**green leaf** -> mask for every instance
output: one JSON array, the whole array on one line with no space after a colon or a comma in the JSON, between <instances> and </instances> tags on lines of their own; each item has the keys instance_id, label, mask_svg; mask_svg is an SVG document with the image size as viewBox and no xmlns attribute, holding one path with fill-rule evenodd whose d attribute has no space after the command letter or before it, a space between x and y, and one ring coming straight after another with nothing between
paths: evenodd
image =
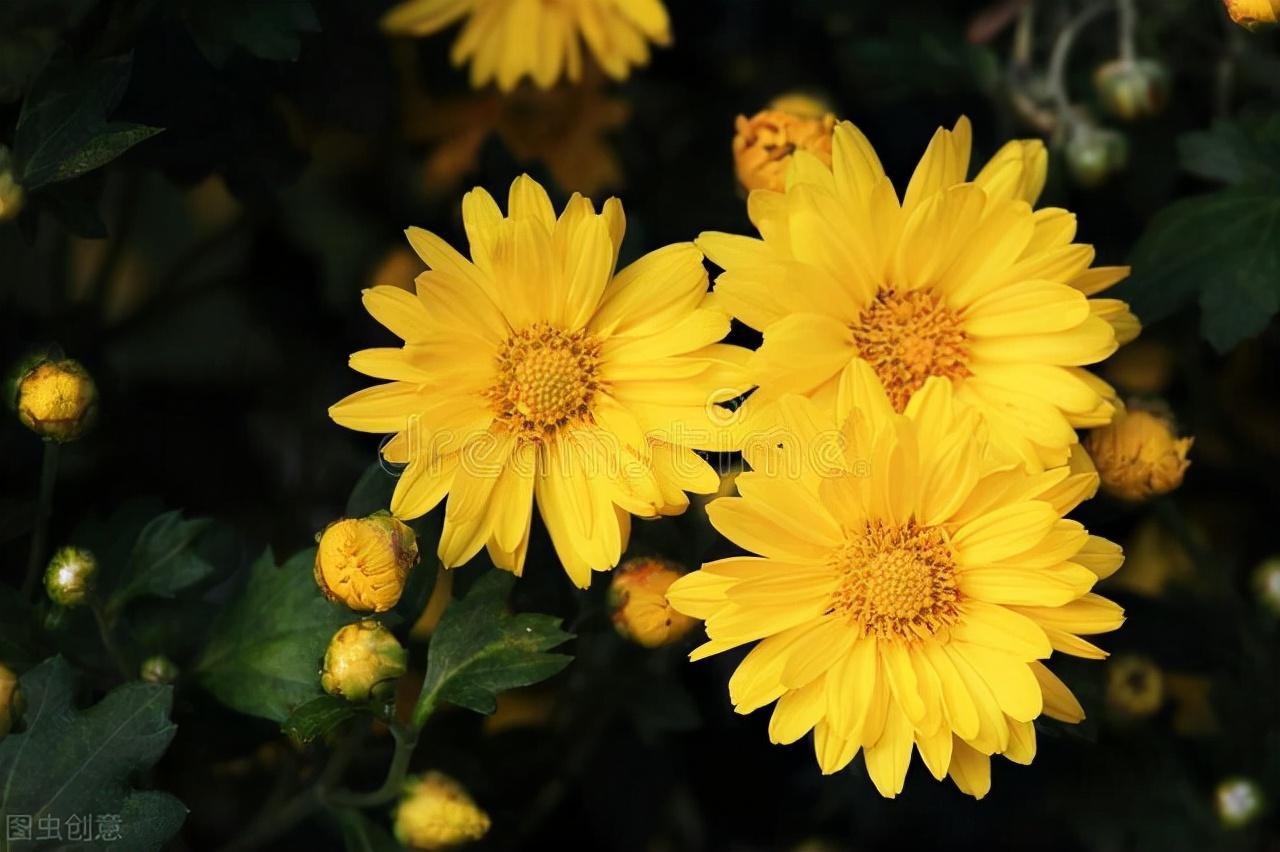
<instances>
[{"instance_id":1,"label":"green leaf","mask_svg":"<svg viewBox=\"0 0 1280 852\"><path fill-rule=\"evenodd\" d=\"M574 637L560 629L560 620L552 616L537 614L506 614L505 602L515 580L511 574L495 570L478 579L464 599L450 602L430 643L424 687L415 714L415 722L421 725L439 702L444 701L487 715L495 711L497 694L506 690L539 682L559 672L572 660L569 655L544 653Z\"/></svg>"},{"instance_id":2,"label":"green leaf","mask_svg":"<svg viewBox=\"0 0 1280 852\"><path fill-rule=\"evenodd\" d=\"M278 568L269 548L250 570L248 584L216 621L210 640L193 671L199 682L219 700L237 711L283 723L298 707L324 694L319 685L319 674L325 649L334 632L357 618L353 613L327 602L316 586L313 575L314 547L296 555Z\"/></svg>"},{"instance_id":3,"label":"green leaf","mask_svg":"<svg viewBox=\"0 0 1280 852\"><path fill-rule=\"evenodd\" d=\"M125 579L109 601L109 609L117 611L138 597L149 596L168 598L206 578L215 568L196 551L196 541L213 523L208 519L183 520L181 511L172 511L157 516L144 527L134 545Z\"/></svg>"},{"instance_id":4,"label":"green leaf","mask_svg":"<svg viewBox=\"0 0 1280 852\"><path fill-rule=\"evenodd\" d=\"M342 832L345 852L400 852L403 848L382 825L373 822L356 809L340 808L330 812Z\"/></svg>"},{"instance_id":5,"label":"green leaf","mask_svg":"<svg viewBox=\"0 0 1280 852\"><path fill-rule=\"evenodd\" d=\"M1147 323L1157 321L1197 298L1202 311L1201 334L1222 353L1263 330L1280 307L1280 193L1243 187L1177 201L1158 213L1132 253L1133 276L1118 288L1116 296L1129 299L1137 315Z\"/></svg>"},{"instance_id":6,"label":"green leaf","mask_svg":"<svg viewBox=\"0 0 1280 852\"><path fill-rule=\"evenodd\" d=\"M1261 182L1280 182L1280 112L1264 116L1241 120L1223 120L1216 122L1211 130L1186 133L1178 139L1179 156L1184 170L1201 177L1234 185L1250 184L1255 186Z\"/></svg>"},{"instance_id":7,"label":"green leaf","mask_svg":"<svg viewBox=\"0 0 1280 852\"><path fill-rule=\"evenodd\" d=\"M29 191L49 184L72 179L108 163L139 142L160 132L162 128L106 120L119 103L129 82L130 57L117 57L97 62L74 73L48 73L37 82L25 100L16 126L13 147L20 183Z\"/></svg>"},{"instance_id":8,"label":"green leaf","mask_svg":"<svg viewBox=\"0 0 1280 852\"><path fill-rule=\"evenodd\" d=\"M356 709L345 700L326 694L315 698L297 707L282 725L283 732L300 743L306 743L325 735L355 715Z\"/></svg>"},{"instance_id":9,"label":"green leaf","mask_svg":"<svg viewBox=\"0 0 1280 852\"><path fill-rule=\"evenodd\" d=\"M30 816L34 827L42 817L55 817L63 828L71 817L119 815L119 839L86 842L40 843L39 849L158 849L182 827L187 811L180 801L164 792L134 790L129 779L153 766L165 752L177 729L169 718L172 699L171 687L131 682L112 691L98 704L82 712L73 705L75 682L73 670L61 657L53 657L26 674L21 681L28 698L25 730L0 740L0 814ZM35 844L15 842L0 834L0 850L35 848Z\"/></svg>"},{"instance_id":10,"label":"green leaf","mask_svg":"<svg viewBox=\"0 0 1280 852\"><path fill-rule=\"evenodd\" d=\"M319 22L309 0L195 0L185 4L184 16L189 29L200 50L211 63L217 66L223 65L237 48L261 59L277 61L295 61L300 53L302 33L319 31Z\"/></svg>"},{"instance_id":11,"label":"green leaf","mask_svg":"<svg viewBox=\"0 0 1280 852\"><path fill-rule=\"evenodd\" d=\"M5 0L0 6L0 104L16 100L26 89L63 42L63 34L77 25L98 0Z\"/></svg>"}]
</instances>

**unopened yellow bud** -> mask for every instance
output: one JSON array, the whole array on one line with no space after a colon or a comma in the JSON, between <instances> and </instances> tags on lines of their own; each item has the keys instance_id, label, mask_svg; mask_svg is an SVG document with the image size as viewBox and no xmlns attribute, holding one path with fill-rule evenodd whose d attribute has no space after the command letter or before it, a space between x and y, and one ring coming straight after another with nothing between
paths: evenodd
<instances>
[{"instance_id":1,"label":"unopened yellow bud","mask_svg":"<svg viewBox=\"0 0 1280 852\"><path fill-rule=\"evenodd\" d=\"M169 684L174 682L179 674L179 669L173 661L162 655L155 655L145 660L140 667L139 678L145 682L156 684Z\"/></svg>"},{"instance_id":2,"label":"unopened yellow bud","mask_svg":"<svg viewBox=\"0 0 1280 852\"><path fill-rule=\"evenodd\" d=\"M1110 425L1092 431L1086 440L1086 446L1098 469L1104 491L1126 500L1139 501L1170 492L1179 486L1190 463L1187 457L1194 438L1176 438L1170 418L1151 411L1136 409L1120 413Z\"/></svg>"},{"instance_id":3,"label":"unopened yellow bud","mask_svg":"<svg viewBox=\"0 0 1280 852\"><path fill-rule=\"evenodd\" d=\"M12 169L10 151L5 147L0 145L0 223L16 218L24 206L25 194L23 188L17 181Z\"/></svg>"},{"instance_id":4,"label":"unopened yellow bud","mask_svg":"<svg viewBox=\"0 0 1280 852\"><path fill-rule=\"evenodd\" d=\"M1144 657L1131 655L1116 658L1109 666L1106 696L1108 706L1118 715L1130 718L1143 718L1151 716L1159 710L1164 700L1164 684L1162 672L1153 662Z\"/></svg>"},{"instance_id":5,"label":"unopened yellow bud","mask_svg":"<svg viewBox=\"0 0 1280 852\"><path fill-rule=\"evenodd\" d=\"M414 849L427 850L445 849L480 839L488 832L491 823L488 815L479 808L464 788L456 781L441 773L433 771L419 778L409 780L395 814L395 835L401 843Z\"/></svg>"},{"instance_id":6,"label":"unopened yellow bud","mask_svg":"<svg viewBox=\"0 0 1280 852\"><path fill-rule=\"evenodd\" d=\"M833 134L837 119L820 101L804 95L787 95L779 98L750 118L739 116L736 121L736 133L732 143L737 179L746 190L765 189L781 192L785 187L786 169L792 154L798 150L809 151L830 168L832 160Z\"/></svg>"},{"instance_id":7,"label":"unopened yellow bud","mask_svg":"<svg viewBox=\"0 0 1280 852\"><path fill-rule=\"evenodd\" d=\"M21 718L25 710L25 702L23 693L20 687L17 675L5 665L0 664L0 739L6 736Z\"/></svg>"},{"instance_id":8,"label":"unopened yellow bud","mask_svg":"<svg viewBox=\"0 0 1280 852\"><path fill-rule=\"evenodd\" d=\"M56 551L45 570L44 581L47 594L54 603L67 608L77 607L85 603L95 587L98 567L95 556L88 550L71 546L66 546Z\"/></svg>"},{"instance_id":9,"label":"unopened yellow bud","mask_svg":"<svg viewBox=\"0 0 1280 852\"><path fill-rule=\"evenodd\" d=\"M1224 4L1232 20L1237 23L1250 29L1255 29L1263 25L1280 23L1280 0L1224 0Z\"/></svg>"},{"instance_id":10,"label":"unopened yellow bud","mask_svg":"<svg viewBox=\"0 0 1280 852\"><path fill-rule=\"evenodd\" d=\"M97 390L90 374L75 359L41 359L20 367L12 380L13 403L23 425L42 437L62 442L75 440L83 435L92 425L97 413Z\"/></svg>"},{"instance_id":11,"label":"unopened yellow bud","mask_svg":"<svg viewBox=\"0 0 1280 852\"><path fill-rule=\"evenodd\" d=\"M666 560L642 557L629 560L613 572L609 592L609 600L614 626L622 636L646 648L655 648L678 641L697 624L696 620L675 610L666 600L667 589L686 572L677 564Z\"/></svg>"},{"instance_id":12,"label":"unopened yellow bud","mask_svg":"<svg viewBox=\"0 0 1280 852\"><path fill-rule=\"evenodd\" d=\"M395 682L407 671L407 654L393 634L377 621L365 620L341 628L334 634L326 651L321 679L322 688L329 693L355 703L361 703L374 699L388 699L394 694Z\"/></svg>"},{"instance_id":13,"label":"unopened yellow bud","mask_svg":"<svg viewBox=\"0 0 1280 852\"><path fill-rule=\"evenodd\" d=\"M361 612L384 612L394 607L400 598L409 572L418 562L419 554L415 536L411 528L389 514L376 514L365 518L339 520L330 524L321 534L314 564L316 582L326 597Z\"/></svg>"}]
</instances>

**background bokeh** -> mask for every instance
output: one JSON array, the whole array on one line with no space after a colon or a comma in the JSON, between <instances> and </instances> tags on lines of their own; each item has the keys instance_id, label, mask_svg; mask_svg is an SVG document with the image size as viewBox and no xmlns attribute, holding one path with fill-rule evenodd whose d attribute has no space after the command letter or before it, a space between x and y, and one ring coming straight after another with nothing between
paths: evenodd
<instances>
[{"instance_id":1,"label":"background bokeh","mask_svg":"<svg viewBox=\"0 0 1280 852\"><path fill-rule=\"evenodd\" d=\"M102 402L97 431L63 449L52 542L145 501L220 522L219 570L227 577L267 547L292 554L343 511L354 484L376 458L378 439L333 425L325 408L366 382L345 366L348 353L394 340L359 307L360 290L375 283L408 286L421 267L401 233L418 224L461 246L460 193L477 184L500 196L518 173L533 174L560 205L574 189L622 198L629 222L623 260L710 229L750 232L730 153L734 118L796 89L822 97L869 136L901 187L936 126L971 117L978 160L1012 137L1037 135L1013 97L1035 87L1056 32L1082 4L1036 0L1033 50L1026 68L1014 61L1014 20L1023 2L668 0L675 42L620 85L592 76L578 89L545 95L474 92L447 60L450 33L418 41L387 39L376 26L386 3L322 0L258 5L240 0L23 0L0 12L0 142L10 142L23 94L38 71L131 55L131 75L113 117L165 129L104 167L31 198L19 220L0 224L0 363L54 341L94 373ZM1080 512L1090 530L1125 544L1130 562L1104 589L1128 609L1128 624L1102 641L1113 660L1060 668L1090 714L1079 728L1046 724L1033 767L996 761L992 794L976 803L914 766L899 800L881 800L858 763L830 779L819 776L808 745L769 746L766 714L734 716L725 689L736 655L687 665L685 645L645 652L613 634L601 576L586 595L570 589L544 541L537 542L518 595L525 606L566 617L576 663L552 682L505 698L496 717L446 712L429 725L419 760L460 777L495 819L482 848L591 850L1017 848L1080 850L1280 849L1280 825L1267 809L1233 828L1217 797L1223 782L1244 778L1264 800L1280 801L1280 602L1259 590L1254 569L1280 550L1275 528L1280 502L1280 335L1267 322L1280 289L1280 248L1249 270L1200 264L1200 283L1255 321L1240 343L1204 340L1197 308L1166 279L1136 278L1134 300L1161 318L1101 371L1129 395L1164 400L1196 443L1182 489L1141 507L1099 497ZM1102 263L1125 263L1162 209L1219 185L1186 164L1186 139L1223 119L1260 123L1259 151L1280 155L1280 52L1276 34L1238 29L1214 0L1138 0L1137 49L1170 70L1168 105L1155 117L1124 123L1100 111L1090 77L1117 53L1115 18L1104 14L1081 32L1066 71L1071 98L1128 138L1129 165L1098 187L1071 180L1061 146L1055 146L1044 203L1073 209ZM151 779L192 810L173 849L218 849L278 786L316 771L313 752L179 684L176 741ZM39 442L10 417L0 423L0 580L20 584L40 463ZM694 509L686 519L638 528L633 550L695 562L723 550ZM1229 214L1195 232L1209 245L1280 246L1280 220L1235 222ZM277 848L343 848L339 826L320 818L300 827ZM373 735L354 771L376 784L388 746ZM1235 290L1248 274L1272 281L1252 303ZM191 610L175 628L197 642L203 610ZM1261 172L1244 177L1243 192L1269 187Z\"/></svg>"}]
</instances>

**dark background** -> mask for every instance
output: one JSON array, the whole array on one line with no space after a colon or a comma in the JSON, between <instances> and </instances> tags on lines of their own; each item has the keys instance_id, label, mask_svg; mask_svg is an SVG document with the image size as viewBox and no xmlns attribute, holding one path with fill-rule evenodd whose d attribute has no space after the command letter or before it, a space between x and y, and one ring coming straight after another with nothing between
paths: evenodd
<instances>
[{"instance_id":1,"label":"dark background","mask_svg":"<svg viewBox=\"0 0 1280 852\"><path fill-rule=\"evenodd\" d=\"M414 224L462 246L460 193L477 184L502 199L512 178L527 170L562 204L569 194L539 161L520 161L495 134L480 146L475 168L447 186L425 186L422 164L438 143L414 128L436 116L445 136L463 132L446 107L475 98L446 57L451 33L415 42L388 41L375 27L383 2L313 0L314 29L286 16L257 22L249 38L224 34L251 4L98 1L52 25L60 45L49 62L75 65L131 52L133 75L115 116L166 130L0 227L0 362L8 363L33 346L56 341L95 375L102 402L97 431L64 449L51 540L65 542L81 522L142 498L218 519L237 534L229 571L270 545L281 555L297 551L342 510L356 479L376 459L377 437L345 431L328 420L326 406L368 382L345 367L349 352L393 341L359 306L359 293ZM569 618L577 662L534 696L553 710L542 724L488 734L477 716L459 711L432 721L418 762L447 769L465 782L496 823L483 848L662 850L818 848L1280 849L1273 813L1235 831L1222 827L1213 794L1221 780L1244 776L1280 798L1275 621L1251 586L1251 569L1274 551L1280 420L1273 372L1280 346L1274 327L1224 354L1199 339L1193 310L1177 312L1144 333L1173 367L1159 391L1197 441L1185 487L1170 498L1135 509L1099 497L1078 513L1093 531L1126 544L1146 580L1103 589L1127 607L1129 623L1100 644L1118 654L1135 653L1207 690L1210 721L1189 726L1172 692L1154 715L1136 720L1107 706L1105 662L1059 666L1091 716L1079 729L1045 725L1033 767L996 760L992 794L976 803L914 765L898 801L881 800L859 762L833 778L820 777L807 740L785 748L767 743L767 711L735 717L725 687L736 658L685 664L688 645L646 653L613 636L603 605L604 575L587 596L573 592L541 541L519 590L525 604ZM795 0L670 0L675 44L607 93L628 103L629 118L602 139L618 156L628 228L623 260L710 229L750 233L729 150L734 119L795 88L822 95L866 133L901 188L935 128L966 113L975 123L975 163L1013 136L1035 135L1008 106L1010 29L999 29L975 44L970 27L1003 4ZM1122 263L1156 212L1176 198L1211 188L1178 169L1177 137L1237 111L1275 110L1277 66L1253 63L1254 51L1276 56L1276 36L1237 31L1211 0L1140 0L1139 49L1171 69L1173 94L1159 117L1119 126L1130 140L1131 166L1099 189L1074 185L1056 151L1043 204L1072 208L1103 263ZM316 755L286 747L272 726L235 715L180 683L177 740L154 779L193 810L173 849L216 849L253 813L279 777L306 777ZM11 417L0 428L0 576L16 586L25 558L41 445ZM1067 76L1074 99L1092 104L1091 71L1116 55L1114 19L1106 15L1083 32ZM709 552L693 518L639 534L636 548L697 560ZM300 828L278 848L342 848L335 828L323 819ZM1065 4L1040 1L1039 65ZM386 741L370 740L366 774L374 784L385 762ZM0 143L15 124L19 100L0 101ZM1231 89L1222 93L1221 63L1234 63Z\"/></svg>"}]
</instances>

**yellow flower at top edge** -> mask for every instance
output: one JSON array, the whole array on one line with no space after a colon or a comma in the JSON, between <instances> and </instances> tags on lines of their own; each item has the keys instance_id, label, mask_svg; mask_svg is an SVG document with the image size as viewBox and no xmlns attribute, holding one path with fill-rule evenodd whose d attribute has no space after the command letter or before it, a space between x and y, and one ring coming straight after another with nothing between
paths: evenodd
<instances>
[{"instance_id":1,"label":"yellow flower at top edge","mask_svg":"<svg viewBox=\"0 0 1280 852\"><path fill-rule=\"evenodd\" d=\"M353 369L388 382L357 392L329 409L335 422L360 431L396 434L382 450L387 461L406 465L394 493L390 510L403 520L422 516L448 495L438 556L447 567L460 566L485 546L496 565L519 574L523 569L535 501L564 568L578 587L589 586L591 572L614 567L628 539L631 517L682 513L691 493L711 493L720 485L715 470L693 451L733 449L716 404L744 391L745 350L720 343L731 322L709 291L702 255L692 243L676 244L651 252L614 274L625 225L621 203L610 198L598 214L590 201L575 194L558 218L544 189L525 175L511 185L507 216L483 188L468 192L461 207L472 258L467 259L434 234L412 227L407 237L430 269L416 278L417 294L386 286L365 290L364 304L374 317L406 342L402 348L369 349L352 355Z\"/></svg>"},{"instance_id":2,"label":"yellow flower at top edge","mask_svg":"<svg viewBox=\"0 0 1280 852\"><path fill-rule=\"evenodd\" d=\"M1276 24L1280 19L1280 0L1224 0L1224 4L1232 20L1240 25L1253 29L1265 24Z\"/></svg>"},{"instance_id":3,"label":"yellow flower at top edge","mask_svg":"<svg viewBox=\"0 0 1280 852\"><path fill-rule=\"evenodd\" d=\"M1036 751L1034 720L1042 714L1068 722L1080 722L1084 713L1069 689L1043 664L1054 652L1099 660L1106 654L1081 636L1113 630L1124 620L1120 607L1090 591L1097 580L1113 573L1124 560L1119 548L1063 516L1097 489L1097 476L1086 463L1036 473L993 457L973 408L961 405L949 381L930 377L899 415L870 367L859 361L840 379L848 415L840 426L810 400L791 394L778 401L774 427L743 446L751 470L737 477L740 498L720 498L707 509L712 523L726 537L754 554L709 563L671 585L667 598L677 610L704 620L709 641L691 654L694 660L756 642L728 682L731 701L744 714L776 702L768 730L774 743L792 743L812 731L817 760L824 774L842 770L861 749L870 778L882 795L900 793L914 748L935 778L950 776L961 790L980 799L989 789L991 755L1028 764Z\"/></svg>"},{"instance_id":4,"label":"yellow flower at top edge","mask_svg":"<svg viewBox=\"0 0 1280 852\"><path fill-rule=\"evenodd\" d=\"M809 396L829 411L835 409L841 378L857 363L871 364L899 412L932 375L951 381L957 399L981 412L994 446L1037 469L1064 463L1077 428L1106 425L1115 411L1114 391L1081 367L1099 362L1138 332L1138 323L1122 301L1090 297L1126 277L1127 267L1094 267L1094 248L1075 243L1076 218L1065 209L1032 209L1046 178L1047 151L1039 141L1011 141L969 182L970 124L962 118L952 131L939 129L900 199L867 139L848 121L835 127L831 168L803 149L792 155L784 192L756 190L748 197L748 212L762 238L708 232L696 243L722 269L715 292L735 317L764 334L763 344L749 361L749 376L760 388L742 409L742 429L751 430L753 415L786 392Z\"/></svg>"},{"instance_id":5,"label":"yellow flower at top edge","mask_svg":"<svg viewBox=\"0 0 1280 852\"><path fill-rule=\"evenodd\" d=\"M381 22L387 32L419 36L429 35L465 18L466 22L452 48L451 59L456 66L470 61L471 86L478 88L494 81L501 90L510 92L523 77L530 77L539 88L549 88L564 76L576 83L584 72L580 37L596 62L612 79L626 79L632 67L648 64L650 43L667 46L671 40L668 14L661 0L408 0L388 11Z\"/></svg>"}]
</instances>

